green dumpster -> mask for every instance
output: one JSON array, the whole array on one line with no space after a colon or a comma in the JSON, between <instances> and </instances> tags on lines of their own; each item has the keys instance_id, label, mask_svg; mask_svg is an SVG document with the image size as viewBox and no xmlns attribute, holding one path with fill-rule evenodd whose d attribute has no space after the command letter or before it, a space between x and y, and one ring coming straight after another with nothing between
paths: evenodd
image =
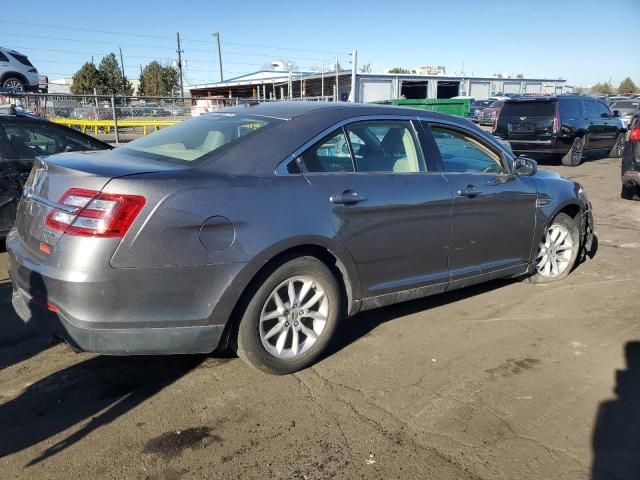
<instances>
[{"instance_id":1,"label":"green dumpster","mask_svg":"<svg viewBox=\"0 0 640 480\"><path fill-rule=\"evenodd\" d=\"M470 104L470 99L392 99L392 100L373 102L374 103L392 105L402 106L437 112L464 117L468 116Z\"/></svg>"}]
</instances>

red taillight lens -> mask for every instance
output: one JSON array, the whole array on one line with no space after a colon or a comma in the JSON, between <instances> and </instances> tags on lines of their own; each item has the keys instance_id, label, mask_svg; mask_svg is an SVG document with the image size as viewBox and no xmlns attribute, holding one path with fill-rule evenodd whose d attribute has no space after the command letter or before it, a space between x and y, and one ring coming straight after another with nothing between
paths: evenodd
<instances>
[{"instance_id":1,"label":"red taillight lens","mask_svg":"<svg viewBox=\"0 0 640 480\"><path fill-rule=\"evenodd\" d=\"M629 138L630 141L640 141L640 126L636 126L631 132Z\"/></svg>"},{"instance_id":2,"label":"red taillight lens","mask_svg":"<svg viewBox=\"0 0 640 480\"><path fill-rule=\"evenodd\" d=\"M553 125L553 132L556 133L560 133L561 126L559 115L559 109L558 102L556 102L555 109Z\"/></svg>"},{"instance_id":3,"label":"red taillight lens","mask_svg":"<svg viewBox=\"0 0 640 480\"><path fill-rule=\"evenodd\" d=\"M73 188L66 191L60 199L58 203L76 209L72 213L58 209L53 209L46 218L45 225L50 228L61 231L69 235L100 237L122 237L126 232L135 219L145 203L145 198L140 196L101 193L97 191Z\"/></svg>"}]
</instances>

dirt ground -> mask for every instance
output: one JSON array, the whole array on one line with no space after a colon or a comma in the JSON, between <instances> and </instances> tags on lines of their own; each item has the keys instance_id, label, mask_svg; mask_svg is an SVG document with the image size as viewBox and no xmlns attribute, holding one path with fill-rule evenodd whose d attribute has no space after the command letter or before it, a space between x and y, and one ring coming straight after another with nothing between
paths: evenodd
<instances>
[{"instance_id":1,"label":"dirt ground","mask_svg":"<svg viewBox=\"0 0 640 480\"><path fill-rule=\"evenodd\" d=\"M73 353L62 344L52 345L23 326L10 307L10 284L6 271L7 254L0 252L0 478L5 479L224 479L251 478L324 479L328 478L533 479L640 478L640 203L620 200L619 159L591 160L578 167L542 166L581 181L593 202L598 240L598 251L562 282L542 287L514 281L500 281L362 314L344 323L330 355L314 367L294 375L272 378L253 370L235 358L203 356L118 358Z\"/></svg>"}]
</instances>

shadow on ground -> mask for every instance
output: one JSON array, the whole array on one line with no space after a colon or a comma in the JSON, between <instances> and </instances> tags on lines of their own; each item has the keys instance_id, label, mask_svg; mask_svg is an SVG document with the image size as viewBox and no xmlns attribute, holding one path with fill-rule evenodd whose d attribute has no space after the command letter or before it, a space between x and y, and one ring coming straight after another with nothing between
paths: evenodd
<instances>
[{"instance_id":1,"label":"shadow on ground","mask_svg":"<svg viewBox=\"0 0 640 480\"><path fill-rule=\"evenodd\" d=\"M29 386L15 398L0 406L0 423L2 430L0 437L0 458L25 449L75 426L79 428L47 448L40 455L29 462L28 466L36 464L76 443L101 426L108 424L170 385L200 364L207 357L199 355L183 356L113 357L101 356L93 357L52 374Z\"/></svg>"},{"instance_id":2,"label":"shadow on ground","mask_svg":"<svg viewBox=\"0 0 640 480\"><path fill-rule=\"evenodd\" d=\"M635 341L625 344L626 370L616 370L616 385L614 391L616 398L602 403L599 408L595 423L593 437L593 459L592 480L640 479L640 342Z\"/></svg>"}]
</instances>

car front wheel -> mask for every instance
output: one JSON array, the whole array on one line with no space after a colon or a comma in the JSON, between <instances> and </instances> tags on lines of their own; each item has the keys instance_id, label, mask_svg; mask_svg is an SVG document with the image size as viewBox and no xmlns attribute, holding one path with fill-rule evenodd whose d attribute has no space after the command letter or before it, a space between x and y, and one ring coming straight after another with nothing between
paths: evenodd
<instances>
[{"instance_id":1,"label":"car front wheel","mask_svg":"<svg viewBox=\"0 0 640 480\"><path fill-rule=\"evenodd\" d=\"M334 275L324 263L314 257L305 256L292 259L280 265L263 280L247 304L239 324L236 342L238 356L254 367L267 373L279 375L291 373L307 367L316 361L328 345L335 330L340 315L341 305L341 296L339 287Z\"/></svg>"},{"instance_id":2,"label":"car front wheel","mask_svg":"<svg viewBox=\"0 0 640 480\"><path fill-rule=\"evenodd\" d=\"M526 279L530 283L546 283L563 279L570 273L576 261L580 248L580 236L578 227L575 220L566 214L560 212L546 229L538 248L535 260L535 273Z\"/></svg>"}]
</instances>

